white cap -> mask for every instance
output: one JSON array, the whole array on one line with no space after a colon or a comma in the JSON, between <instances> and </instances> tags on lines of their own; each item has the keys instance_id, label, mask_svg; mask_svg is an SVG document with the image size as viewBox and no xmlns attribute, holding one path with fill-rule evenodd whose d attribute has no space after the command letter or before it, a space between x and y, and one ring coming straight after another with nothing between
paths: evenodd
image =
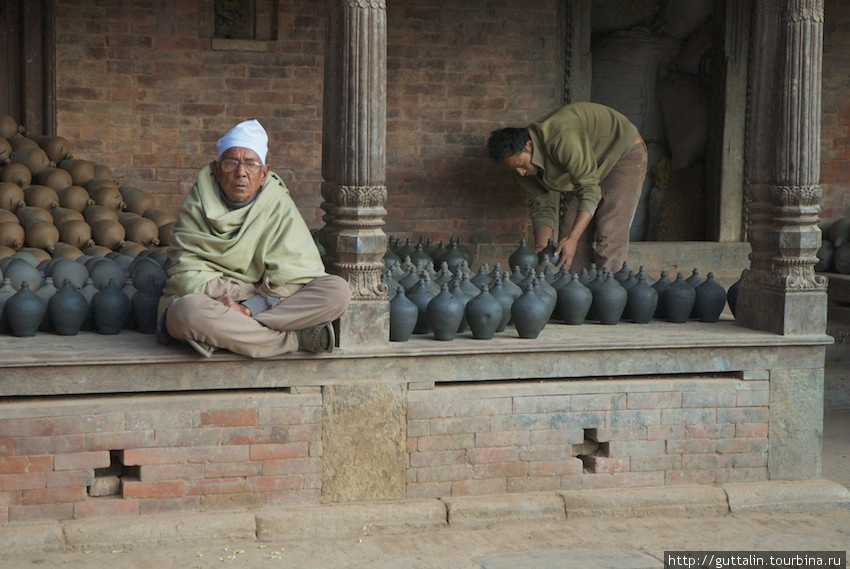
<instances>
[{"instance_id":1,"label":"white cap","mask_svg":"<svg viewBox=\"0 0 850 569\"><path fill-rule=\"evenodd\" d=\"M259 157L261 162L265 165L268 148L268 136L262 125L255 119L240 122L229 131L217 142L218 158L220 159L223 153L230 148L236 147L247 148L254 151Z\"/></svg>"}]
</instances>

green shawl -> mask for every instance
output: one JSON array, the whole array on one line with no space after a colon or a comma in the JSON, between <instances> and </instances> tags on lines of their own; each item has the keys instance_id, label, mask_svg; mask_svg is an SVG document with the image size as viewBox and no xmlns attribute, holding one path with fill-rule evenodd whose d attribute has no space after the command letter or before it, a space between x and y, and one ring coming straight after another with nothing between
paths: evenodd
<instances>
[{"instance_id":1,"label":"green shawl","mask_svg":"<svg viewBox=\"0 0 850 569\"><path fill-rule=\"evenodd\" d=\"M160 317L174 299L187 294L203 292L206 283L216 278L224 276L250 283L257 283L265 279L272 285L307 283L326 274L320 255L307 226L282 180L273 172L269 172L253 203L245 207L233 210L228 209L221 200L219 187L213 175L211 166L207 165L198 173L196 181L181 205L173 230L169 256L171 262L164 294L159 303Z\"/></svg>"}]
</instances>

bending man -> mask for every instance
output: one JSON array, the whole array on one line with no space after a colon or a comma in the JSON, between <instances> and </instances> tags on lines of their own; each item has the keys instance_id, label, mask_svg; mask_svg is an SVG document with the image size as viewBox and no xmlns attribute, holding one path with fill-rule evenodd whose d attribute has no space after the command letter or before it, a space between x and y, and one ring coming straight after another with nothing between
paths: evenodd
<instances>
[{"instance_id":1,"label":"bending man","mask_svg":"<svg viewBox=\"0 0 850 569\"><path fill-rule=\"evenodd\" d=\"M490 156L514 173L525 194L531 213L536 253L541 251L558 228L558 244L554 254L559 255L558 266L565 265L574 273L595 262L599 269L606 267L611 271L619 270L627 257L630 227L639 200L647 166L646 146L637 129L624 115L604 105L583 102L566 105L525 128L504 128L493 132L488 142Z\"/></svg>"},{"instance_id":2,"label":"bending man","mask_svg":"<svg viewBox=\"0 0 850 569\"><path fill-rule=\"evenodd\" d=\"M331 322L344 312L350 299L350 288L344 279L326 273L319 253L308 229L283 182L266 163L269 136L257 120L248 120L237 125L217 142L218 159L202 168L179 210L169 251L169 277L159 305L159 321L171 337L188 342L202 355L209 357L217 347L248 356L262 358L298 351L331 352L336 342Z\"/></svg>"}]
</instances>

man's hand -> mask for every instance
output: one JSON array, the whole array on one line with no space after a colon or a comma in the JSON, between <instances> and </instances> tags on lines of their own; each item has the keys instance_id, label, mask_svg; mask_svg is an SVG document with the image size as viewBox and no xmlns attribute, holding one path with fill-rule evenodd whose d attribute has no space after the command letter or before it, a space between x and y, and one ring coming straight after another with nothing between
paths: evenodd
<instances>
[{"instance_id":1,"label":"man's hand","mask_svg":"<svg viewBox=\"0 0 850 569\"><path fill-rule=\"evenodd\" d=\"M249 317L252 316L250 309L234 300L226 293L215 299L231 309L236 310Z\"/></svg>"},{"instance_id":2,"label":"man's hand","mask_svg":"<svg viewBox=\"0 0 850 569\"><path fill-rule=\"evenodd\" d=\"M558 246L555 250L554 255L559 256L559 259L556 265L556 269L565 266L569 269L575 256L577 248L578 240L567 236L566 238L559 240Z\"/></svg>"}]
</instances>

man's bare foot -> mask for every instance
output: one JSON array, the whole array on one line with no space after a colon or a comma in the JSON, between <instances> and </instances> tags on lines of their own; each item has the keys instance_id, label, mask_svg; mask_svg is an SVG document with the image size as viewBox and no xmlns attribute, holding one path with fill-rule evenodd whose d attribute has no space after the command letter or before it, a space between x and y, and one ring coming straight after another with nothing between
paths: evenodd
<instances>
[{"instance_id":1,"label":"man's bare foot","mask_svg":"<svg viewBox=\"0 0 850 569\"><path fill-rule=\"evenodd\" d=\"M250 317L252 314L250 310L245 306L232 299L229 295L225 293L217 298L217 300L229 308L235 310L239 311L243 314Z\"/></svg>"}]
</instances>

